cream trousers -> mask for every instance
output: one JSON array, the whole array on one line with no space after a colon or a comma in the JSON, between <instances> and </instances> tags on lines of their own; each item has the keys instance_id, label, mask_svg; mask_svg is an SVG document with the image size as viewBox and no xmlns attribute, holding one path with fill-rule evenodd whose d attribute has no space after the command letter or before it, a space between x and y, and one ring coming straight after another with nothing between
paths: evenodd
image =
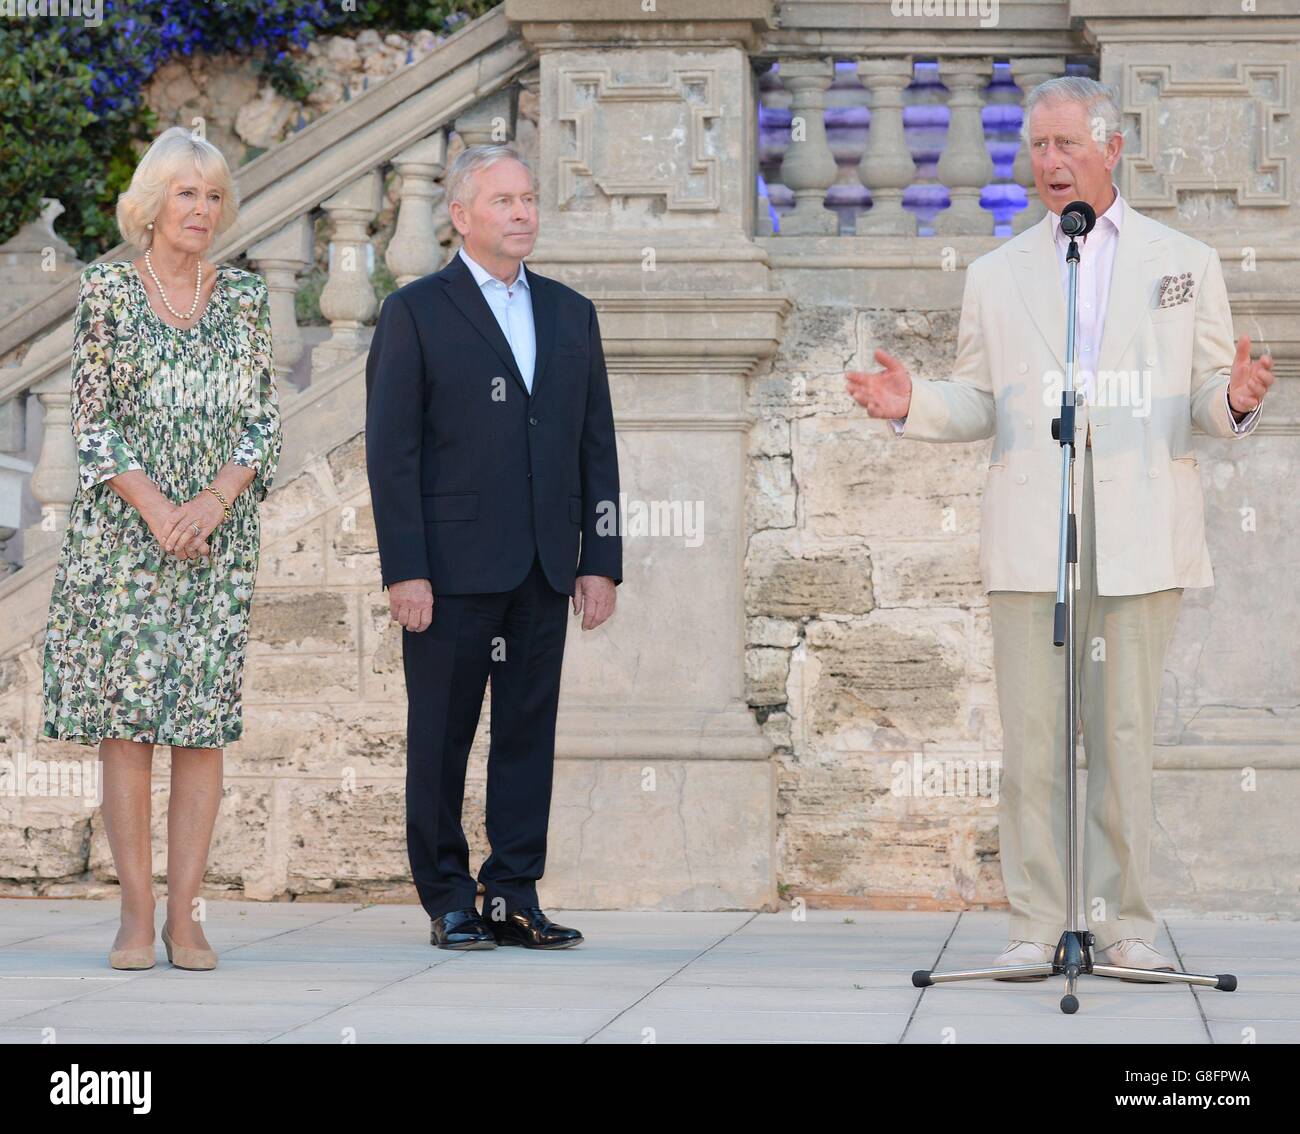
<instances>
[{"instance_id":1,"label":"cream trousers","mask_svg":"<svg viewBox=\"0 0 1300 1134\"><path fill-rule=\"evenodd\" d=\"M1082 495L1078 519L1080 585L1075 594L1077 704L1087 759L1085 816L1080 826L1083 849L1081 924L1093 932L1098 950L1124 938L1138 938L1154 945L1155 919L1147 900L1152 802L1153 734L1165 656L1181 603L1182 588L1141 595L1099 596L1096 589L1091 453L1086 447L1076 460L1076 477L1082 471ZM1067 842L1064 650L1051 643L1055 593L996 591L989 593L998 697L1004 737L999 803L1000 852L1004 883L1011 911L1010 938L1056 944L1067 923Z\"/></svg>"}]
</instances>

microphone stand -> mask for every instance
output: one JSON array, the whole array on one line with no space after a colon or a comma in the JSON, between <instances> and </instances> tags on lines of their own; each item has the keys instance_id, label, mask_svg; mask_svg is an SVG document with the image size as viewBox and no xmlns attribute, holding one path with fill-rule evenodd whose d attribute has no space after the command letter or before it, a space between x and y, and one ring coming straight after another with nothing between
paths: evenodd
<instances>
[{"instance_id":1,"label":"microphone stand","mask_svg":"<svg viewBox=\"0 0 1300 1134\"><path fill-rule=\"evenodd\" d=\"M1052 438L1061 445L1061 486L1058 543L1058 575L1053 631L1054 646L1065 646L1067 799L1068 816L1067 923L1051 962L939 973L920 969L912 974L912 984L919 988L961 980L1065 975L1066 987L1059 1006L1065 1015L1078 1011L1077 982L1081 974L1143 982L1186 983L1231 992L1238 987L1234 974L1209 975L1159 971L1093 963L1094 934L1081 928L1077 838L1077 721L1075 639L1075 595L1078 568L1077 523L1074 511L1075 418L1078 399L1074 386L1077 271L1080 255L1076 237L1086 235L1096 223L1096 212L1086 202L1075 201L1061 213L1062 228L1070 238L1066 256L1067 288L1066 368L1059 417L1052 419Z\"/></svg>"}]
</instances>

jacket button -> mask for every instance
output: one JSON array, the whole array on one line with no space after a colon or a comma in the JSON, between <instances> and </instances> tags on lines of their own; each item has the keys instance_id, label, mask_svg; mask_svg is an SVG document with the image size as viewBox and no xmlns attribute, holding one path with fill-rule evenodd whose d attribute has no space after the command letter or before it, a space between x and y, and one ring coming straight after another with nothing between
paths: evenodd
<instances>
[{"instance_id":1,"label":"jacket button","mask_svg":"<svg viewBox=\"0 0 1300 1134\"><path fill-rule=\"evenodd\" d=\"M538 424L538 419L534 416L530 416L528 420L530 425L534 425Z\"/></svg>"},{"instance_id":2,"label":"jacket button","mask_svg":"<svg viewBox=\"0 0 1300 1134\"><path fill-rule=\"evenodd\" d=\"M1033 424L1033 420L1033 418L1026 419L1026 427L1032 428Z\"/></svg>"},{"instance_id":3,"label":"jacket button","mask_svg":"<svg viewBox=\"0 0 1300 1134\"><path fill-rule=\"evenodd\" d=\"M1154 468L1149 469L1148 476L1151 478L1156 478L1158 475L1158 470Z\"/></svg>"},{"instance_id":4,"label":"jacket button","mask_svg":"<svg viewBox=\"0 0 1300 1134\"><path fill-rule=\"evenodd\" d=\"M1027 474L1021 473L1016 475L1016 481L1018 484L1022 484L1026 483L1027 479Z\"/></svg>"}]
</instances>

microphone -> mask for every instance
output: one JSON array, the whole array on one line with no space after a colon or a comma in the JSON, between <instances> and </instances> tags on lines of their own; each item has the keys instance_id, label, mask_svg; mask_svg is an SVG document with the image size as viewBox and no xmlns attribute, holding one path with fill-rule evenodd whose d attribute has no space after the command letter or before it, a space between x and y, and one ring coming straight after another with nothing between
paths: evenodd
<instances>
[{"instance_id":1,"label":"microphone","mask_svg":"<svg viewBox=\"0 0 1300 1134\"><path fill-rule=\"evenodd\" d=\"M1096 222L1096 212L1087 202L1076 200L1065 207L1060 216L1060 223L1061 229L1068 237L1075 237L1085 235L1092 230Z\"/></svg>"}]
</instances>

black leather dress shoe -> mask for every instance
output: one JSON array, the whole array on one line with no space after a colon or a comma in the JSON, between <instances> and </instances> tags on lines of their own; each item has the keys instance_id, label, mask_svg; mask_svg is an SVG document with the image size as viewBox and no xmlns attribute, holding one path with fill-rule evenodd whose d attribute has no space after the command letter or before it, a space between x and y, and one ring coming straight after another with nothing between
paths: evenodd
<instances>
[{"instance_id":1,"label":"black leather dress shoe","mask_svg":"<svg viewBox=\"0 0 1300 1134\"><path fill-rule=\"evenodd\" d=\"M487 920L498 946L514 945L538 949L558 949L576 946L584 940L583 936L578 930L559 925L548 919L540 908L533 907L510 912L504 921Z\"/></svg>"},{"instance_id":2,"label":"black leather dress shoe","mask_svg":"<svg viewBox=\"0 0 1300 1134\"><path fill-rule=\"evenodd\" d=\"M431 920L431 943L439 948L465 950L496 948L497 943L493 933L475 908L447 912Z\"/></svg>"}]
</instances>

